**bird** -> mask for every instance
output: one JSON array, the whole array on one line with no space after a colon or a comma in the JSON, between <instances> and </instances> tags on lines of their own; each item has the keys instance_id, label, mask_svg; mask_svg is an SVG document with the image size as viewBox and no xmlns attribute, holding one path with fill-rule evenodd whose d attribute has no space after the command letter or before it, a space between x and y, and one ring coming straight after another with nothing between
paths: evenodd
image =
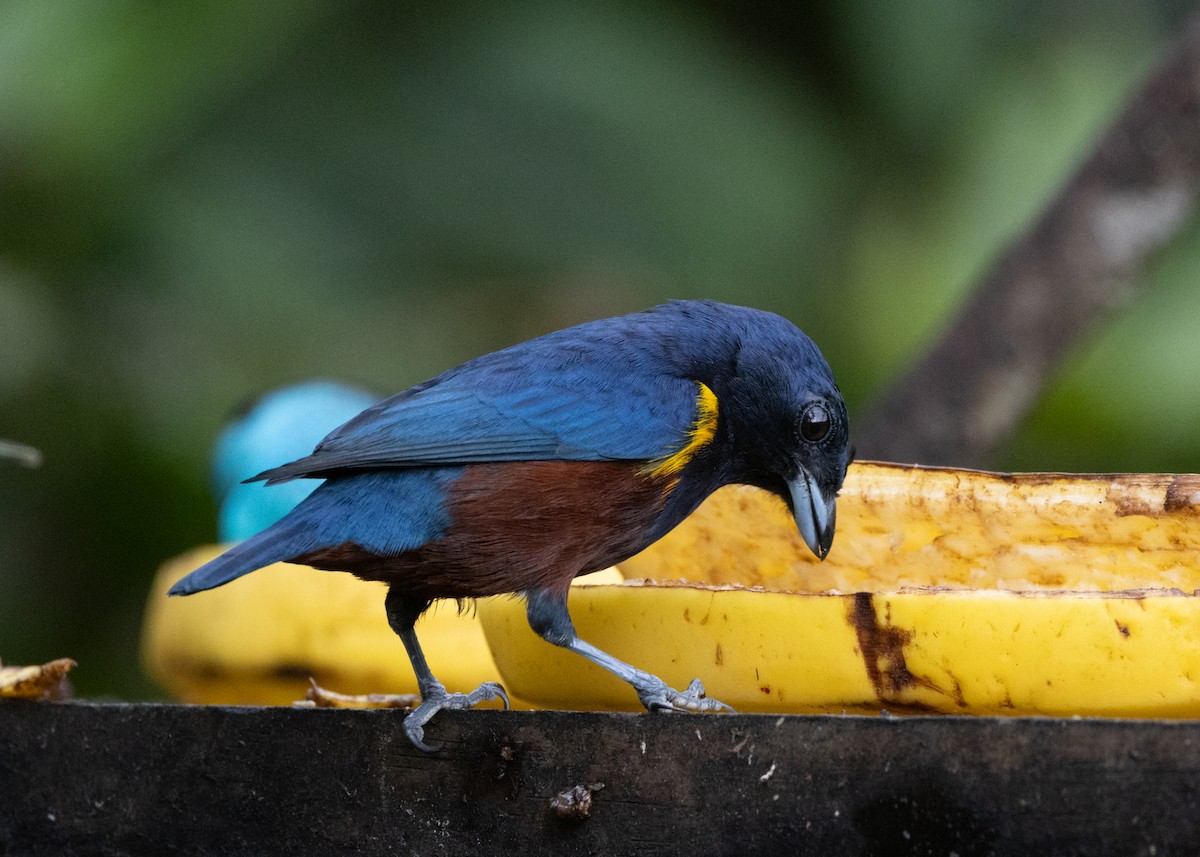
<instances>
[{"instance_id":1,"label":"bird","mask_svg":"<svg viewBox=\"0 0 1200 857\"><path fill-rule=\"evenodd\" d=\"M223 543L242 541L265 529L285 515L318 486L320 480L298 479L269 489L260 482L243 481L268 468L307 454L329 432L380 400L381 396L357 387L330 380L317 379L294 383L273 389L239 406L217 437L212 448L210 472L211 489L218 506L217 537Z\"/></svg>"},{"instance_id":2,"label":"bird","mask_svg":"<svg viewBox=\"0 0 1200 857\"><path fill-rule=\"evenodd\" d=\"M414 746L426 752L439 747L425 741L425 726L436 713L508 698L500 684L488 681L468 692L449 693L430 671L415 632L416 621L434 601L513 593L524 597L529 626L546 641L576 653L625 680L648 711L720 712L731 708L706 694L699 677L682 691L579 638L566 603L572 579L619 563L659 540L724 484L748 484L772 492L787 506L804 541L820 560L829 555L835 530L836 499L851 457L847 411L828 364L815 343L789 320L771 312L706 300L682 300L628 315L582 323L483 355L372 405L327 435L310 454L253 476L269 486L307 477L325 481L275 523L187 575L170 589L171 595L189 595L219 586L276 561L299 563L387 584L384 606L389 624L401 639L416 675L421 701L405 718L402 728Z\"/></svg>"}]
</instances>

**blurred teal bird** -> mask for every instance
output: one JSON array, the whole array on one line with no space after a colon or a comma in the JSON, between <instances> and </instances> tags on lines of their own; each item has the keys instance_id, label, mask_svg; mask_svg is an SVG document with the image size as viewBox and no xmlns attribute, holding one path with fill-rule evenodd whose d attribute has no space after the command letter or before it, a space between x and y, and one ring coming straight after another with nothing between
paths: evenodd
<instances>
[{"instance_id":1,"label":"blurred teal bird","mask_svg":"<svg viewBox=\"0 0 1200 857\"><path fill-rule=\"evenodd\" d=\"M772 313L708 301L678 301L640 313L586 323L487 354L371 406L326 436L310 454L255 476L269 485L322 477L325 481L280 520L176 582L171 594L186 595L213 588L277 561L295 562L388 583L385 611L411 660L423 701L403 722L412 744L427 751L423 727L438 711L506 697L500 685L489 681L469 693L448 693L429 669L415 632L416 621L435 599L521 593L526 599L529 624L543 639L583 656L628 682L649 710L718 711L729 707L707 697L698 678L683 692L578 638L566 605L572 578L617 564L663 537L723 484L744 483L774 492L787 505L804 540L821 559L830 551L835 525L835 500L850 460L847 411L827 363L814 343L790 322Z\"/></svg>"},{"instance_id":2,"label":"blurred teal bird","mask_svg":"<svg viewBox=\"0 0 1200 857\"><path fill-rule=\"evenodd\" d=\"M361 389L332 381L314 380L275 389L243 406L219 435L213 447L211 470L211 487L219 507L217 527L219 542L242 541L264 530L288 513L321 483L316 479L299 479L270 489L260 483L244 481L267 469L308 454L327 433L377 402L380 397Z\"/></svg>"}]
</instances>

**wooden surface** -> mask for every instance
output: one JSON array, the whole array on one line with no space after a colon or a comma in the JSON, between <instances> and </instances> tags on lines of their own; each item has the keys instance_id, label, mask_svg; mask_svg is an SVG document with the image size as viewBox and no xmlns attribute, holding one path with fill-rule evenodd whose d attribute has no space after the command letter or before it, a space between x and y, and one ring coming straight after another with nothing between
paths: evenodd
<instances>
[{"instance_id":1,"label":"wooden surface","mask_svg":"<svg viewBox=\"0 0 1200 857\"><path fill-rule=\"evenodd\" d=\"M148 854L215 855L653 854L980 855L1194 854L1200 851L1200 723L925 717L627 715L544 712L442 712L429 727L428 737L447 743L443 753L425 756L408 745L398 725L404 713L68 703L4 703L0 705L0 855ZM583 818L577 802L591 796L590 814Z\"/></svg>"}]
</instances>

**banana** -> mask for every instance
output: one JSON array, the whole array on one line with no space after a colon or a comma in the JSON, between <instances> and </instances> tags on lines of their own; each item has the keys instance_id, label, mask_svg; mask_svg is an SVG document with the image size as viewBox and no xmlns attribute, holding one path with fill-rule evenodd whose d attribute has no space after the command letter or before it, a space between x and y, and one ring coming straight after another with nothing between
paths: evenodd
<instances>
[{"instance_id":1,"label":"banana","mask_svg":"<svg viewBox=\"0 0 1200 857\"><path fill-rule=\"evenodd\" d=\"M143 640L143 662L150 676L181 701L211 704L289 704L304 697L310 675L323 685L351 695L385 690L400 693L416 693L416 680L401 642L388 625L383 608L384 585L365 583L348 576L280 562L206 593L188 598L168 598L166 592L175 581L223 551L223 546L199 547L167 563L157 575L148 601ZM433 607L417 627L431 667L448 688L473 688L482 681L495 680L496 669L478 622L471 616L459 616L451 603Z\"/></svg>"},{"instance_id":2,"label":"banana","mask_svg":"<svg viewBox=\"0 0 1200 857\"><path fill-rule=\"evenodd\" d=\"M854 651L855 638L842 597L769 593L730 586L629 581L622 584L579 587L571 593L571 613L579 636L613 655L661 677L675 688L684 688L693 677L702 677L708 694L745 711L819 711L824 698L871 700L871 686ZM592 710L637 710L641 707L630 686L583 658L545 643L530 630L520 605L493 603L480 608L480 617L507 689L543 707ZM790 626L798 617L806 623L799 629Z\"/></svg>"},{"instance_id":3,"label":"banana","mask_svg":"<svg viewBox=\"0 0 1200 857\"><path fill-rule=\"evenodd\" d=\"M217 589L190 598L168 598L166 592L174 582L223 551L225 546L198 547L166 563L158 573L148 597L142 641L142 662L148 674L175 698L191 703L287 705L305 697L311 679L342 694L368 695L378 691L417 693L416 681L402 644L388 625L383 607L384 585L365 583L350 576L286 563L274 564ZM460 614L452 603L438 603L416 625L422 646L433 673L451 690L468 690L499 675L478 620L471 609ZM620 580L615 571L597 573L593 578ZM528 707L514 699L514 707Z\"/></svg>"},{"instance_id":4,"label":"banana","mask_svg":"<svg viewBox=\"0 0 1200 857\"><path fill-rule=\"evenodd\" d=\"M906 586L936 586L974 589L1112 591L1150 587L1174 587L1189 593L1200 588L1200 475L1137 475L1013 474L861 463L851 466L838 500L837 533L831 553L822 564L806 550L782 501L759 489L737 486L720 490L679 527L647 550L621 564L624 576L663 580L681 577L702 582L756 585L787 591L891 592Z\"/></svg>"},{"instance_id":5,"label":"banana","mask_svg":"<svg viewBox=\"0 0 1200 857\"><path fill-rule=\"evenodd\" d=\"M853 466L838 501L838 535L831 555L819 566L804 547L783 504L765 492L743 487L721 489L672 534L621 565L625 584L581 588L572 595L572 614L581 637L681 688L698 675L711 695L744 711L834 712L838 711L1200 717L1200 548L1200 476L1000 474L865 463ZM481 606L480 616L503 679L513 692L538 705L573 708L638 709L629 688L602 670L544 644L527 629L520 606L497 602Z\"/></svg>"},{"instance_id":6,"label":"banana","mask_svg":"<svg viewBox=\"0 0 1200 857\"><path fill-rule=\"evenodd\" d=\"M0 661L0 698L7 698L41 700L52 699L56 700L68 698L72 695L67 673L78 665L74 660L67 658L60 658L44 664L19 667L12 666L6 667Z\"/></svg>"},{"instance_id":7,"label":"banana","mask_svg":"<svg viewBox=\"0 0 1200 857\"><path fill-rule=\"evenodd\" d=\"M582 588L572 593L572 612L580 637L680 688L701 676L708 694L744 712L935 712L1010 715L1200 717L1200 600L1174 591L1093 594L918 590L887 594L786 593L719 585L638 582ZM605 671L542 641L529 630L519 604L492 603L479 611L506 687L534 705L566 709L639 710L639 703L628 686Z\"/></svg>"}]
</instances>

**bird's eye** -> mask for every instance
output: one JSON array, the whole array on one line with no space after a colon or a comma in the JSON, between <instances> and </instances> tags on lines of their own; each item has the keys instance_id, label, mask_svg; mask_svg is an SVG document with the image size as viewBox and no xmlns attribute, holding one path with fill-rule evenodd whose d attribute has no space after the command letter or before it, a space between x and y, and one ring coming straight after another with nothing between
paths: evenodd
<instances>
[{"instance_id":1,"label":"bird's eye","mask_svg":"<svg viewBox=\"0 0 1200 857\"><path fill-rule=\"evenodd\" d=\"M800 427L800 434L804 440L814 443L819 442L827 436L831 427L831 419L828 411L822 404L812 404L806 408L801 418Z\"/></svg>"}]
</instances>

